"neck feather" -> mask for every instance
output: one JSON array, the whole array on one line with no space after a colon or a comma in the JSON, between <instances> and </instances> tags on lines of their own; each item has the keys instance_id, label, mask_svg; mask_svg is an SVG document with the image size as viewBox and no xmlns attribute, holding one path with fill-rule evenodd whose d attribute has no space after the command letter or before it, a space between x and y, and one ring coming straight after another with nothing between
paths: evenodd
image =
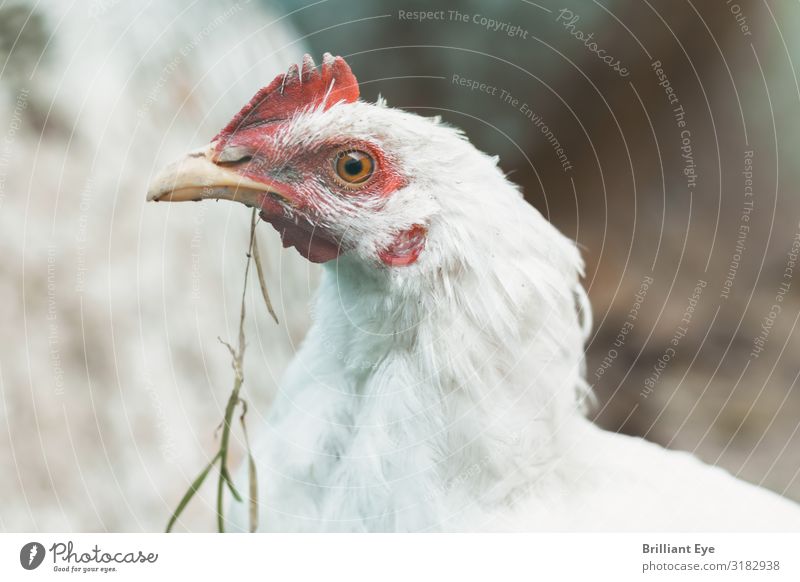
<instances>
[{"instance_id":1,"label":"neck feather","mask_svg":"<svg viewBox=\"0 0 800 582\"><path fill-rule=\"evenodd\" d=\"M574 246L522 200L518 209L511 213L527 227L504 233L484 232L484 240L476 240L473 232L459 242L457 225L447 237L449 249L430 249L436 261L413 268L376 271L356 260L343 257L328 266L318 295L314 324L303 350L325 355L312 366L327 373L338 391L333 406L339 407L346 429L339 426L328 435L337 451L334 480L363 488L373 504L378 483L386 505L394 508L385 527L427 528L423 517L437 512L399 511L400 507L417 507L422 501L445 512L448 505L470 503L481 505L503 502L547 464L566 425L577 416L586 393L582 372L587 304L579 283L580 259Z\"/></svg>"}]
</instances>

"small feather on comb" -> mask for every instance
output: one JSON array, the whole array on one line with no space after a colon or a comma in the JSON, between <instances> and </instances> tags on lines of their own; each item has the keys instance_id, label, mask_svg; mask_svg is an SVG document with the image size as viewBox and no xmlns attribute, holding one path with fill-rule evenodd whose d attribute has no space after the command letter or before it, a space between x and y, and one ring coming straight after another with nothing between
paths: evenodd
<instances>
[{"instance_id":1,"label":"small feather on comb","mask_svg":"<svg viewBox=\"0 0 800 582\"><path fill-rule=\"evenodd\" d=\"M300 110L320 106L326 109L339 102L355 102L359 96L358 83L349 66L342 57L324 53L321 69L317 69L312 57L308 53L304 56L301 71L295 63L286 73L279 75L267 86L261 89L215 138L215 140L227 138L235 132L271 121L287 119Z\"/></svg>"}]
</instances>

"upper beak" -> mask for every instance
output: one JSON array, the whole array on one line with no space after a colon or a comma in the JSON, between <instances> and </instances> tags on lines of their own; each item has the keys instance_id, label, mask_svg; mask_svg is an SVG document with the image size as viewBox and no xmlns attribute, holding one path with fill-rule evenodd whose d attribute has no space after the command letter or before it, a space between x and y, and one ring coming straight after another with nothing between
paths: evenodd
<instances>
[{"instance_id":1,"label":"upper beak","mask_svg":"<svg viewBox=\"0 0 800 582\"><path fill-rule=\"evenodd\" d=\"M147 201L195 201L203 199L224 199L235 200L251 206L259 206L260 201L267 192L275 192L270 186L243 176L231 169L216 164L212 159L215 146L211 144L189 153L182 158L168 165L155 176L150 185L147 196Z\"/></svg>"}]
</instances>

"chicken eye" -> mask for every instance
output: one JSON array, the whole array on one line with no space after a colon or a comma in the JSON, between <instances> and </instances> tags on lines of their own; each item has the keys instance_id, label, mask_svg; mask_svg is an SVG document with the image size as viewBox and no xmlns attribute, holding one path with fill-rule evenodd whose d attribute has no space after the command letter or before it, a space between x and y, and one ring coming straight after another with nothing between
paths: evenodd
<instances>
[{"instance_id":1,"label":"chicken eye","mask_svg":"<svg viewBox=\"0 0 800 582\"><path fill-rule=\"evenodd\" d=\"M348 185L360 185L364 183L371 177L374 167L374 159L367 153L360 150L347 150L338 152L334 160L334 166L337 177Z\"/></svg>"}]
</instances>

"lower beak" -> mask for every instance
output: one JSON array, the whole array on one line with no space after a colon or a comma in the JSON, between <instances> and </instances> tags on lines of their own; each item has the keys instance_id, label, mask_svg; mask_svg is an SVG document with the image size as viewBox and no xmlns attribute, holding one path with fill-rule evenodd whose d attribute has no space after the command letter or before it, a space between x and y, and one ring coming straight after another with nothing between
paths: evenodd
<instances>
[{"instance_id":1,"label":"lower beak","mask_svg":"<svg viewBox=\"0 0 800 582\"><path fill-rule=\"evenodd\" d=\"M225 199L238 201L251 206L258 206L266 193L275 190L268 185L243 176L233 170L214 163L212 157L215 147L211 144L192 152L165 167L151 182L147 196L147 201L196 201L206 199Z\"/></svg>"}]
</instances>

